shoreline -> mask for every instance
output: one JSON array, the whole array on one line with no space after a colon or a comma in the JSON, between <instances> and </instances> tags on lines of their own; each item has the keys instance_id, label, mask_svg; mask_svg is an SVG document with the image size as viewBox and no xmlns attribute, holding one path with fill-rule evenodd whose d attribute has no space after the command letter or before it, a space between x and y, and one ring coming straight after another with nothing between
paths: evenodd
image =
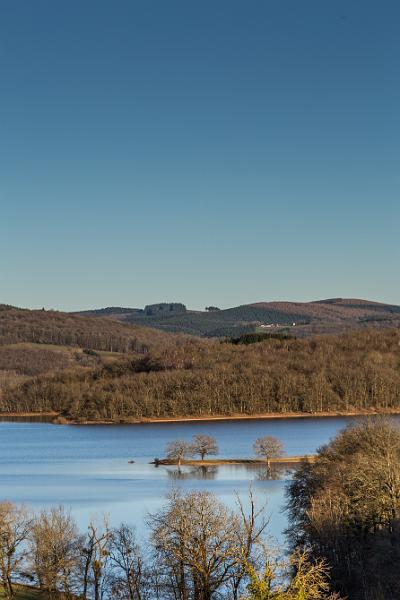
<instances>
[{"instance_id":1,"label":"shoreline","mask_svg":"<svg viewBox=\"0 0 400 600\"><path fill-rule=\"evenodd\" d=\"M68 419L58 413L53 411L41 412L19 412L0 413L0 419L10 419L14 418L21 419L27 418L48 419L50 423L68 425L110 425L155 424L202 422L229 421L267 420L282 419L332 418L343 417L380 416L400 415L400 408L380 410L374 409L368 409L356 411L324 411L311 413L303 412L267 413L246 414L193 416L161 417L146 417L133 419L99 420L76 420Z\"/></svg>"},{"instance_id":2,"label":"shoreline","mask_svg":"<svg viewBox=\"0 0 400 600\"><path fill-rule=\"evenodd\" d=\"M22 417L20 418L29 417L58 417L60 413L50 411L48 412L10 412L6 413L4 412L0 412L0 418L13 417Z\"/></svg>"},{"instance_id":3,"label":"shoreline","mask_svg":"<svg viewBox=\"0 0 400 600\"><path fill-rule=\"evenodd\" d=\"M352 411L325 411L312 413L300 412L270 413L259 413L248 415L225 415L203 416L190 416L163 418L148 418L138 419L127 422L128 424L163 423L195 422L232 421L262 420L308 418L322 418L372 416L400 415L400 407L397 409L389 409L385 411L374 410ZM103 424L111 423L111 421L102 421ZM88 421L85 424L95 423L92 421Z\"/></svg>"}]
</instances>

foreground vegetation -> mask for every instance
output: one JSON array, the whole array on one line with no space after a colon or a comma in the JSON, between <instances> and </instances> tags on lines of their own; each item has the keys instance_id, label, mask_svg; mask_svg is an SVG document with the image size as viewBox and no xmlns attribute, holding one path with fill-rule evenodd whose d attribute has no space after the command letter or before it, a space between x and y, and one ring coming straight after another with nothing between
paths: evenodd
<instances>
[{"instance_id":1,"label":"foreground vegetation","mask_svg":"<svg viewBox=\"0 0 400 600\"><path fill-rule=\"evenodd\" d=\"M14 596L15 600L40 600L43 596L40 591L29 586L15 586L14 592ZM7 600L7 594L0 588L0 600Z\"/></svg>"},{"instance_id":2,"label":"foreground vegetation","mask_svg":"<svg viewBox=\"0 0 400 600\"><path fill-rule=\"evenodd\" d=\"M207 492L193 492L183 495L175 491L171 494L165 507L148 518L149 544L145 546L137 540L135 530L125 524L111 529L106 520L89 522L86 534L80 534L72 517L61 508L51 509L36 515L29 514L23 507L4 502L0 506L0 581L3 587L2 598L9 600L27 600L32 598L98 600L213 600L218 598L228 600L301 600L308 599L321 600L330 598L328 570L324 561L311 562L306 552L295 552L287 559L279 558L275 549L267 543L266 530L268 524L263 508L257 508L250 492L248 511L238 499L237 511L231 510ZM23 590L14 582L28 578L37 590Z\"/></svg>"},{"instance_id":3,"label":"foreground vegetation","mask_svg":"<svg viewBox=\"0 0 400 600\"><path fill-rule=\"evenodd\" d=\"M327 336L303 340L289 339L270 339L248 345L241 345L180 339L179 344L151 350L143 356L129 356L112 363L77 371L68 370L31 377L17 385L5 385L0 402L0 412L39 412L55 411L71 421L125 421L150 418L171 418L183 416L244 415L268 413L321 413L400 409L400 341L399 329L382 331L371 330L340 336Z\"/></svg>"},{"instance_id":4,"label":"foreground vegetation","mask_svg":"<svg viewBox=\"0 0 400 600\"><path fill-rule=\"evenodd\" d=\"M268 537L268 511L256 502L251 491L243 503L238 497L236 509L232 510L207 491L183 493L173 490L162 508L146 519L148 538L139 540L134 529L126 523L112 529L106 519L92 519L84 533L80 533L71 515L60 506L31 515L24 507L5 502L0 503L0 583L4 599L54 598L92 600L314 600L346 598L350 600L394 600L400 597L400 430L388 421L377 419L349 427L319 451L313 463L303 463L287 487L287 505L289 520L290 555L284 558ZM215 450L214 440L202 436L193 441L198 451ZM15 583L27 582L38 591L22 590ZM255 447L268 445L268 451L275 440L265 439Z\"/></svg>"},{"instance_id":5,"label":"foreground vegetation","mask_svg":"<svg viewBox=\"0 0 400 600\"><path fill-rule=\"evenodd\" d=\"M353 600L393 600L400 597L400 430L388 421L378 419L361 423L356 427L349 427L341 433L329 444L321 448L313 463L306 463L296 472L288 490L288 506L291 525L289 532L293 548L307 549L314 561L324 560L330 568L335 590Z\"/></svg>"}]
</instances>

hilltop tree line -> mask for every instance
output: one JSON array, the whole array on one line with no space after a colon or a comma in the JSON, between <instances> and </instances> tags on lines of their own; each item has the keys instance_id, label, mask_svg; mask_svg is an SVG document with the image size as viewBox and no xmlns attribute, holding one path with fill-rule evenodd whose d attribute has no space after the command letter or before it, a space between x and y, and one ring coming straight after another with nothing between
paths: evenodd
<instances>
[{"instance_id":1,"label":"hilltop tree line","mask_svg":"<svg viewBox=\"0 0 400 600\"><path fill-rule=\"evenodd\" d=\"M165 331L176 332L184 332L188 334L205 337L236 337L244 333L254 332L255 326L260 323L272 323L291 326L293 322L305 324L310 320L297 312L288 312L270 307L249 305L221 310L216 307L210 306L206 307L205 312L187 311L185 306L177 303L173 304L163 303L144 308L144 313L134 312L123 317L129 322L151 326Z\"/></svg>"},{"instance_id":2,"label":"hilltop tree line","mask_svg":"<svg viewBox=\"0 0 400 600\"><path fill-rule=\"evenodd\" d=\"M91 519L85 533L80 533L74 519L61 507L42 511L38 514L31 514L23 507L6 502L0 503L0 582L5 600L14 600L16 591L16 582L27 582L39 589L43 597L49 599L114 600L293 600L339 598L329 593L329 573L324 561L310 562L307 552L295 552L287 559L279 558L275 549L267 542L266 529L268 524L263 507L258 508L250 491L247 510L238 498L237 509L233 511L208 492L193 492L182 494L175 490L171 493L166 505L147 519L149 538L147 545L137 539L136 530L126 523L112 529L106 519Z\"/></svg>"},{"instance_id":3,"label":"hilltop tree line","mask_svg":"<svg viewBox=\"0 0 400 600\"><path fill-rule=\"evenodd\" d=\"M379 331L371 330L340 336L322 337L303 340L289 339L270 339L249 345L239 345L190 341L150 352L145 356L75 373L67 372L33 377L19 385L6 387L0 402L0 410L4 412L55 411L73 420L97 420L126 421L133 419L186 416L241 415L266 413L344 411L399 408L400 394L400 337L398 329Z\"/></svg>"},{"instance_id":4,"label":"hilltop tree line","mask_svg":"<svg viewBox=\"0 0 400 600\"><path fill-rule=\"evenodd\" d=\"M186 313L187 309L185 305L181 303L168 303L164 302L162 303L158 303L150 305L146 305L144 309L144 314L147 316L163 316L164 314L169 315L172 313Z\"/></svg>"}]
</instances>

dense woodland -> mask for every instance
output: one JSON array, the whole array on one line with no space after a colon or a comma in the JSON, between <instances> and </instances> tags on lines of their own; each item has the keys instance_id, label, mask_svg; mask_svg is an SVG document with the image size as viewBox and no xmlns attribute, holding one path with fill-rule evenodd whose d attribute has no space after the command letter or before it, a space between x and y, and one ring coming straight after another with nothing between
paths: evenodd
<instances>
[{"instance_id":1,"label":"dense woodland","mask_svg":"<svg viewBox=\"0 0 400 600\"><path fill-rule=\"evenodd\" d=\"M66 370L27 378L17 384L4 386L0 407L1 412L56 411L66 418L80 421L91 420L105 420L126 421L138 419L185 416L240 415L264 413L346 411L399 408L400 392L400 331L395 329L381 331L371 330L340 336L323 336L305 340L289 339L269 339L248 345L180 339L179 343L150 351L144 355L125 356L114 362L78 370Z\"/></svg>"},{"instance_id":2,"label":"dense woodland","mask_svg":"<svg viewBox=\"0 0 400 600\"><path fill-rule=\"evenodd\" d=\"M305 463L295 475L288 489L288 506L291 526L289 532L292 544L298 550L305 547L316 561L324 560L331 570L333 586L336 591L352 600L394 600L400 597L400 429L388 421L375 419L344 430L332 442L320 449L314 463Z\"/></svg>"}]
</instances>

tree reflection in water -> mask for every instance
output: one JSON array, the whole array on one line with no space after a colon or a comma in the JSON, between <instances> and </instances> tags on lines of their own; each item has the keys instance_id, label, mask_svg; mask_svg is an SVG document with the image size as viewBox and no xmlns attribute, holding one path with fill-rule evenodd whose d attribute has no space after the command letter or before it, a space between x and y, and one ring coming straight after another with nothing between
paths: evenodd
<instances>
[{"instance_id":1,"label":"tree reflection in water","mask_svg":"<svg viewBox=\"0 0 400 600\"><path fill-rule=\"evenodd\" d=\"M176 480L188 480L192 479L211 480L215 479L218 472L219 466L185 466L182 468L176 468L166 467L165 470L169 479ZM293 465L283 464L273 464L268 468L267 466L241 465L240 468L244 468L248 471L254 472L254 479L261 481L271 480L280 480L285 479L290 476L294 469ZM238 465L228 465L232 468L238 468ZM227 464L222 466L226 468Z\"/></svg>"},{"instance_id":2,"label":"tree reflection in water","mask_svg":"<svg viewBox=\"0 0 400 600\"><path fill-rule=\"evenodd\" d=\"M288 467L288 465L280 464L273 464L268 467L262 467L257 470L256 479L261 481L268 480L281 480L286 478L293 472L293 468Z\"/></svg>"},{"instance_id":3,"label":"tree reflection in water","mask_svg":"<svg viewBox=\"0 0 400 600\"><path fill-rule=\"evenodd\" d=\"M189 469L166 469L169 478L175 480L197 479L210 480L214 479L218 471L218 466L196 466Z\"/></svg>"}]
</instances>

